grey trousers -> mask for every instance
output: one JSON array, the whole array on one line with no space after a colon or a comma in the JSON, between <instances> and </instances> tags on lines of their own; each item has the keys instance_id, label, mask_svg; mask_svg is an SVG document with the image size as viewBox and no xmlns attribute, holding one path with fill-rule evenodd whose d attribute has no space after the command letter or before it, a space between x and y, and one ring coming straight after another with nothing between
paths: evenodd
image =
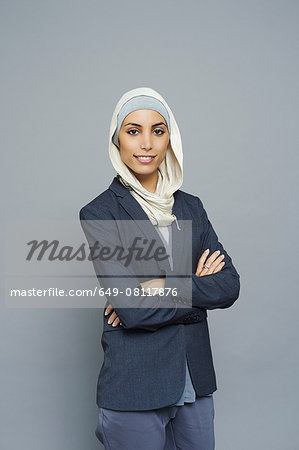
<instances>
[{"instance_id":1,"label":"grey trousers","mask_svg":"<svg viewBox=\"0 0 299 450\"><path fill-rule=\"evenodd\" d=\"M146 411L119 411L102 408L99 408L99 414L97 427L95 431L96 436L104 445L105 450L215 450L214 423L214 404L213 395L209 396L197 397L195 403L186 403L182 406L172 406Z\"/></svg>"}]
</instances>

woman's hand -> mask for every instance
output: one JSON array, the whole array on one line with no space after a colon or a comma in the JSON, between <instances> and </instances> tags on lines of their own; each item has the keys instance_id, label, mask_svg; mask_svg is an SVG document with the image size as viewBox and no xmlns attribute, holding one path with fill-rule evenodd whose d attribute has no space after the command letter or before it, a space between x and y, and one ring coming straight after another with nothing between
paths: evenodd
<instances>
[{"instance_id":1,"label":"woman's hand","mask_svg":"<svg viewBox=\"0 0 299 450\"><path fill-rule=\"evenodd\" d=\"M165 278L156 278L158 279L153 279L140 283L140 284L144 289L145 290L152 295L155 295L156 291L153 291L151 294L151 289L154 288L165 288Z\"/></svg>"},{"instance_id":2,"label":"woman's hand","mask_svg":"<svg viewBox=\"0 0 299 450\"><path fill-rule=\"evenodd\" d=\"M119 324L121 324L120 321L120 320L111 304L110 304L106 307L105 311L105 315L107 315L111 313L113 310L113 312L109 318L108 321L109 324L112 324L113 327L115 327Z\"/></svg>"},{"instance_id":3,"label":"woman's hand","mask_svg":"<svg viewBox=\"0 0 299 450\"><path fill-rule=\"evenodd\" d=\"M195 275L200 276L198 277L203 276L215 273L220 271L223 267L225 263L226 262L222 261L224 257L224 255L219 256L220 252L221 251L215 251L206 261L206 257L207 259L209 253L209 249L208 249L203 252L203 253L198 262L198 264ZM204 263L206 266L208 267L204 267Z\"/></svg>"},{"instance_id":4,"label":"woman's hand","mask_svg":"<svg viewBox=\"0 0 299 450\"><path fill-rule=\"evenodd\" d=\"M157 279L153 279L140 283L141 287L148 291L149 292L151 292L151 288L164 288L165 286L165 278L159 278ZM113 310L113 312L111 315L108 320L108 323L115 327L119 324L122 325L119 318L113 309L112 305L109 304L105 310L105 315L106 315L110 314Z\"/></svg>"}]
</instances>

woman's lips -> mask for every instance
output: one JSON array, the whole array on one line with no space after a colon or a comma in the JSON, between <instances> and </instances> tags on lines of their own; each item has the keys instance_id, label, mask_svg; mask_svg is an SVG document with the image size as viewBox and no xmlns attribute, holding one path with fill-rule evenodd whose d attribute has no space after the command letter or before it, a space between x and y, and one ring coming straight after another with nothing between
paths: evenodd
<instances>
[{"instance_id":1,"label":"woman's lips","mask_svg":"<svg viewBox=\"0 0 299 450\"><path fill-rule=\"evenodd\" d=\"M141 157L143 156L138 156L134 155L135 158L142 164L148 164L152 162L154 160L155 156L147 156Z\"/></svg>"}]
</instances>

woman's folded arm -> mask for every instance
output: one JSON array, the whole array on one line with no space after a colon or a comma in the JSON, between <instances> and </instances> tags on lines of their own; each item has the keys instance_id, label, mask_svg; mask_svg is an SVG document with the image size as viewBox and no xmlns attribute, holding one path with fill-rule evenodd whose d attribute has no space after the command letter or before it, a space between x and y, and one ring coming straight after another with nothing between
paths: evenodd
<instances>
[{"instance_id":1,"label":"woman's folded arm","mask_svg":"<svg viewBox=\"0 0 299 450\"><path fill-rule=\"evenodd\" d=\"M181 323L186 324L198 322L202 320L206 317L206 311L195 307L190 306L186 307L181 301L176 301L176 297L173 297L170 292L166 295L167 290L164 289L164 295L145 295L138 279L132 271L131 266L127 267L123 263L114 256L105 260L98 258L93 258L92 260L96 275L101 286L104 290L116 288L117 295L113 295L109 296L109 303L112 305L122 324L124 329L140 328L150 331L154 331L164 326ZM105 210L98 212L88 205L80 210L80 217L81 225L91 249L98 242L98 248L105 247L109 249L121 246L121 241L114 222L108 211Z\"/></svg>"},{"instance_id":2,"label":"woman's folded arm","mask_svg":"<svg viewBox=\"0 0 299 450\"><path fill-rule=\"evenodd\" d=\"M199 214L201 218L200 222L197 226L202 227L202 249L210 249L209 255L218 250L220 251L219 255L223 254L225 263L222 269L218 272L200 277L194 274L190 274L189 278L182 279L178 278L171 279L166 276L166 281L165 286L176 287L178 292L178 296L177 301L183 300L188 302L194 307L202 308L210 310L218 308L225 308L229 307L236 301L239 296L240 288L240 277L233 264L231 258L219 241L216 233L211 223L200 199L196 197L198 201Z\"/></svg>"}]
</instances>

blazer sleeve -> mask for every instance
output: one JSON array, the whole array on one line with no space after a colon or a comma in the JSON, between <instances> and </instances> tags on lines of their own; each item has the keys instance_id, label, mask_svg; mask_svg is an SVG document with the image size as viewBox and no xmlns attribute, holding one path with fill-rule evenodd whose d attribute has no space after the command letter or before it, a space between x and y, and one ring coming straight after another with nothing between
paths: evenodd
<instances>
[{"instance_id":1,"label":"blazer sleeve","mask_svg":"<svg viewBox=\"0 0 299 450\"><path fill-rule=\"evenodd\" d=\"M190 306L186 307L170 295L162 295L149 296L141 294L141 286L137 278L131 270L115 257L105 261L95 257L92 261L99 283L105 290L112 287L118 287L118 295L112 295L107 297L121 321L123 328L128 329L139 328L150 331L154 331L164 326L175 324L184 324L195 323L203 320L207 315L205 310ZM88 205L81 209L79 214L81 225L90 247L90 249L99 238L102 245L109 248L113 248L117 245L121 246L121 242L117 233L111 223L113 219L109 212L104 210L100 212ZM126 287L131 289L133 293L136 287L138 295L127 296L125 292Z\"/></svg>"},{"instance_id":2,"label":"blazer sleeve","mask_svg":"<svg viewBox=\"0 0 299 450\"><path fill-rule=\"evenodd\" d=\"M240 276L233 264L232 259L223 247L223 245L219 242L218 237L211 223L200 199L196 196L197 202L199 222L198 226L202 227L202 252L206 249L210 248L209 256L215 251L220 250L220 254L224 254L224 260L225 264L219 272L199 277L195 274L191 274L192 282L192 287L186 279L177 279L174 281L166 276L166 280L165 287L176 286L178 293L178 300L187 301L193 306L210 310L218 308L229 308L238 299L240 291Z\"/></svg>"}]
</instances>

